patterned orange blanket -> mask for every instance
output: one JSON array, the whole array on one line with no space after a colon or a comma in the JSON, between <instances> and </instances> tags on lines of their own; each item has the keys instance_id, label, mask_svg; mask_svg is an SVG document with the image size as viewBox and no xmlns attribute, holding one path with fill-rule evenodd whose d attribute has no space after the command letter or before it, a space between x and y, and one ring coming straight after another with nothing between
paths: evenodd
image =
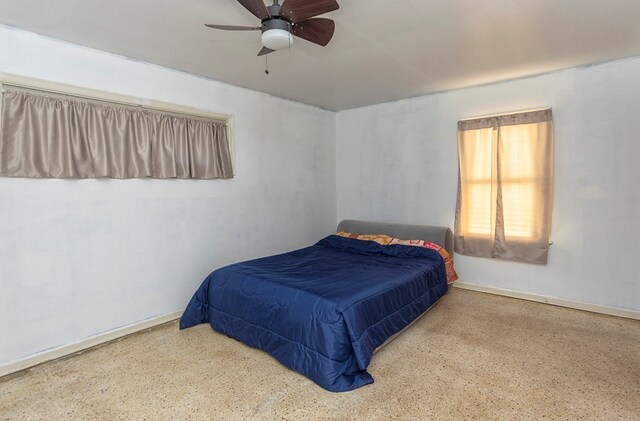
<instances>
[{"instance_id":1,"label":"patterned orange blanket","mask_svg":"<svg viewBox=\"0 0 640 421\"><path fill-rule=\"evenodd\" d=\"M344 237L368 241L374 241L382 245L400 245L422 247L429 248L437 251L443 258L445 265L447 280L447 284L450 285L459 278L454 268L454 264L452 256L441 246L435 243L422 240L405 240L391 237L386 235L378 234L357 234L345 232L337 232L337 235Z\"/></svg>"}]
</instances>

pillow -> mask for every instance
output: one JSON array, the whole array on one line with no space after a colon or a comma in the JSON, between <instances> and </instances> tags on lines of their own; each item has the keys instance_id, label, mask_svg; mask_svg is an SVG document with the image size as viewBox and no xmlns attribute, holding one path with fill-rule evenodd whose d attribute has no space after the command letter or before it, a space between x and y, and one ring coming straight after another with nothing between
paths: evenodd
<instances>
[{"instance_id":1,"label":"pillow","mask_svg":"<svg viewBox=\"0 0 640 421\"><path fill-rule=\"evenodd\" d=\"M336 235L344 237L349 238L367 241L373 241L379 244L384 245L389 245L393 239L392 237L386 235L378 234L367 234L369 235L361 234L357 234L345 232L341 231L336 233Z\"/></svg>"},{"instance_id":2,"label":"pillow","mask_svg":"<svg viewBox=\"0 0 640 421\"><path fill-rule=\"evenodd\" d=\"M378 234L371 234L367 235L363 234L358 234L341 231L336 233L336 235L348 238L376 242L382 245L399 245L423 247L435 250L442 256L445 264L447 282L448 286L458 279L458 275L455 271L453 264L453 260L450 254L442 247L438 244L422 240L405 240L391 237L386 235Z\"/></svg>"},{"instance_id":3,"label":"pillow","mask_svg":"<svg viewBox=\"0 0 640 421\"><path fill-rule=\"evenodd\" d=\"M447 282L449 285L459 278L455 270L453 264L453 259L446 249L435 243L430 242L422 240L404 240L396 238L393 238L389 245L398 245L413 246L429 248L437 251L441 255L444 260L447 278Z\"/></svg>"}]
</instances>

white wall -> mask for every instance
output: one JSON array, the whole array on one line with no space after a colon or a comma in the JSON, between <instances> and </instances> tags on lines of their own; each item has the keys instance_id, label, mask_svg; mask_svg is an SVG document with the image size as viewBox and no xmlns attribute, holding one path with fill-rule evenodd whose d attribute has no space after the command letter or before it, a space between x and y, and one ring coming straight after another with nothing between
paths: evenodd
<instances>
[{"instance_id":1,"label":"white wall","mask_svg":"<svg viewBox=\"0 0 640 421\"><path fill-rule=\"evenodd\" d=\"M555 186L552 233L553 244L547 266L502 261L456 255L456 265L461 281L601 305L640 310L640 217L640 59L632 59L492 85L461 90L342 112L337 115L337 181L338 219L353 218L453 226L457 184L456 121L461 118L549 106L553 107L555 127Z\"/></svg>"},{"instance_id":2,"label":"white wall","mask_svg":"<svg viewBox=\"0 0 640 421\"><path fill-rule=\"evenodd\" d=\"M546 266L455 256L461 281L591 303L640 310L640 285L637 274L639 223L640 134L640 58L493 85L467 89L347 111L336 114L243 89L22 32L0 27L0 73L9 73L233 114L237 170L236 179L223 181L135 180L45 180L0 178L0 365L142 320L182 309L206 273L223 264L291 249L311 243L333 230L337 219L356 218L453 226L457 177L456 120L466 117L547 106L554 109L556 141L555 197L552 236L555 242Z\"/></svg>"},{"instance_id":3,"label":"white wall","mask_svg":"<svg viewBox=\"0 0 640 421\"><path fill-rule=\"evenodd\" d=\"M150 180L56 180L0 178L0 365L51 348L69 344L99 333L183 308L204 277L214 268L238 260L271 254L310 244L335 229L336 212L335 189L335 114L278 98L22 32L0 27L0 72L26 76L148 99L180 104L233 115L237 166L235 179L206 181Z\"/></svg>"}]
</instances>

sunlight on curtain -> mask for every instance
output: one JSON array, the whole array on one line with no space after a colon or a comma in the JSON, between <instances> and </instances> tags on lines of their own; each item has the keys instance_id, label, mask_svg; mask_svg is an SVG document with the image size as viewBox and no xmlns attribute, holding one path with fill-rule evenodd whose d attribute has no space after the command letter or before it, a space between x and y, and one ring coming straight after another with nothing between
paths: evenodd
<instances>
[{"instance_id":1,"label":"sunlight on curtain","mask_svg":"<svg viewBox=\"0 0 640 421\"><path fill-rule=\"evenodd\" d=\"M459 150L459 188L456 215L456 252L469 255L546 263L548 253L551 217L553 162L553 132L551 110L542 110L459 122L458 146Z\"/></svg>"},{"instance_id":2,"label":"sunlight on curtain","mask_svg":"<svg viewBox=\"0 0 640 421\"><path fill-rule=\"evenodd\" d=\"M471 145L464 157L464 165L460 166L461 175L467 182L467 187L464 191L465 196L463 213L467 217L463 219L464 232L480 236L489 236L494 231L495 211L495 181L496 165L495 152L497 145L496 132L491 128L478 130L468 131L463 134L465 144Z\"/></svg>"}]
</instances>

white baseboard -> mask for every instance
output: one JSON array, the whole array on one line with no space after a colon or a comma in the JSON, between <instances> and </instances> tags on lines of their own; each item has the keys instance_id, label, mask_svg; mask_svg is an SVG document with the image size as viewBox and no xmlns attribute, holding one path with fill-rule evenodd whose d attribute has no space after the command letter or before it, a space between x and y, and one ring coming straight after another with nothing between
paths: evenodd
<instances>
[{"instance_id":1,"label":"white baseboard","mask_svg":"<svg viewBox=\"0 0 640 421\"><path fill-rule=\"evenodd\" d=\"M184 310L180 310L167 314L154 317L106 332L84 339L78 342L46 350L4 365L0 365L0 377L8 375L37 365L42 363L63 357L77 352L82 351L127 335L162 324L178 319L182 314Z\"/></svg>"},{"instance_id":2,"label":"white baseboard","mask_svg":"<svg viewBox=\"0 0 640 421\"><path fill-rule=\"evenodd\" d=\"M456 282L452 285L457 288L498 295L504 296L553 305L614 316L627 318L631 319L640 320L640 311L587 303L546 296L530 293L516 291L483 285L460 282Z\"/></svg>"}]
</instances>

